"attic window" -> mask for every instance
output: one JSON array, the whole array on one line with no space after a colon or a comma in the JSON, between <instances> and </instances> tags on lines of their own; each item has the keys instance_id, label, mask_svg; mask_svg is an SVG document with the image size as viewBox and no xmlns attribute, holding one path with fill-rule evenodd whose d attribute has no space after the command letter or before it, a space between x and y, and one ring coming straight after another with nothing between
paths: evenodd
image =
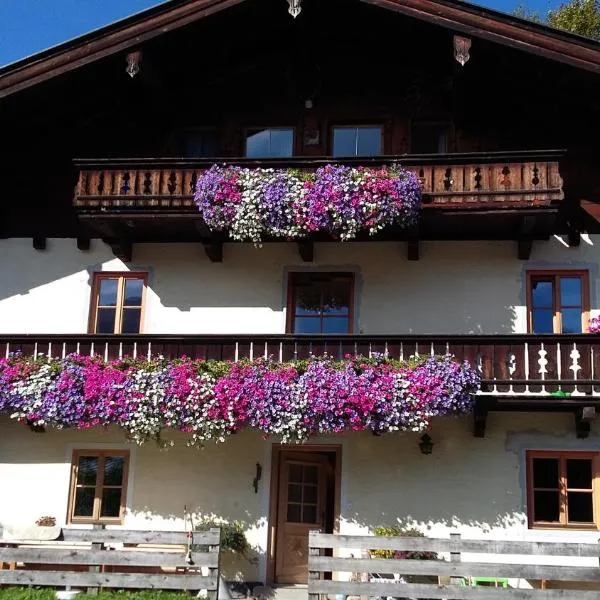
<instances>
[{"instance_id":1,"label":"attic window","mask_svg":"<svg viewBox=\"0 0 600 600\"><path fill-rule=\"evenodd\" d=\"M256 129L247 131L245 153L248 158L283 158L293 156L294 140L294 130L291 128L269 128L267 129Z\"/></svg>"}]
</instances>

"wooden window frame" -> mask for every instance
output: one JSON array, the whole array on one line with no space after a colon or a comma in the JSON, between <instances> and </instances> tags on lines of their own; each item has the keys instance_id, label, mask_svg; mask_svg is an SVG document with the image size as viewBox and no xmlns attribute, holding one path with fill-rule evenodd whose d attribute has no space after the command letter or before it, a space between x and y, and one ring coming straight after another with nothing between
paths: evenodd
<instances>
[{"instance_id":1,"label":"wooden window frame","mask_svg":"<svg viewBox=\"0 0 600 600\"><path fill-rule=\"evenodd\" d=\"M297 125L282 125L272 126L260 125L256 126L252 125L243 128L242 152L242 156L251 160L262 160L266 161L275 159L284 160L287 158L293 158L299 155L297 128ZM249 157L247 154L247 141L249 133L255 131L261 131L264 130L292 130L292 153L290 157Z\"/></svg>"},{"instance_id":2,"label":"wooden window frame","mask_svg":"<svg viewBox=\"0 0 600 600\"><path fill-rule=\"evenodd\" d=\"M535 451L531 450L526 452L527 505L528 523L529 529L541 529L600 530L600 453L580 451ZM566 481L566 459L587 459L592 461L592 501L594 522L589 524L581 523L568 523L567 518L568 496ZM534 520L533 460L537 458L559 459L559 495L560 505L559 509L560 523L554 523Z\"/></svg>"},{"instance_id":3,"label":"wooden window frame","mask_svg":"<svg viewBox=\"0 0 600 600\"><path fill-rule=\"evenodd\" d=\"M124 519L126 504L130 457L130 450L125 450L78 449L73 451L72 456L68 506L67 519L67 524L105 524L122 525ZM119 517L100 517L100 501L104 487L101 482L101 478L104 472L104 461L107 456L115 457L116 456L124 456L123 476L121 488L121 495ZM75 500L77 485L77 475L79 459L83 456L99 457L98 470L95 488L94 505L94 515L91 517L77 517L73 514L75 507Z\"/></svg>"},{"instance_id":4,"label":"wooden window frame","mask_svg":"<svg viewBox=\"0 0 600 600\"><path fill-rule=\"evenodd\" d=\"M562 269L554 270L535 270L527 271L527 327L528 333L533 333L533 281L537 278L553 278L553 326L554 334L562 333L562 314L560 302L560 292L558 282L561 277L579 277L581 281L582 305L582 333L588 332L590 316L590 294L589 271L582 269Z\"/></svg>"},{"instance_id":5,"label":"wooden window frame","mask_svg":"<svg viewBox=\"0 0 600 600\"><path fill-rule=\"evenodd\" d=\"M380 128L380 154L376 155L354 155L346 156L345 158L372 158L374 156L384 156L386 153L386 124L378 119L372 122L348 123L339 122L331 123L329 127L329 155L334 158L334 133L336 129L350 129L373 128L377 127ZM344 158L345 157L340 156L338 158Z\"/></svg>"},{"instance_id":6,"label":"wooden window frame","mask_svg":"<svg viewBox=\"0 0 600 600\"><path fill-rule=\"evenodd\" d=\"M293 271L288 274L287 289L286 322L286 333L295 335L293 328L295 317L294 277L305 275L338 276L342 275L350 277L350 293L348 311L348 315L349 331L345 334L333 334L321 333L313 335L328 335L332 336L353 334L355 327L354 319L355 317L355 302L356 276L354 272L348 271Z\"/></svg>"},{"instance_id":7,"label":"wooden window frame","mask_svg":"<svg viewBox=\"0 0 600 600\"><path fill-rule=\"evenodd\" d=\"M97 325L100 282L103 279L119 279L115 320L115 330L118 335L136 335L142 333L144 328L144 323L146 303L147 281L149 275L145 272L95 272L93 280L90 301L90 306L88 322L88 333L95 334ZM122 322L124 283L125 279L140 279L143 281L139 331L138 333L124 334L120 333ZM110 335L108 334L98 334L101 335Z\"/></svg>"}]
</instances>

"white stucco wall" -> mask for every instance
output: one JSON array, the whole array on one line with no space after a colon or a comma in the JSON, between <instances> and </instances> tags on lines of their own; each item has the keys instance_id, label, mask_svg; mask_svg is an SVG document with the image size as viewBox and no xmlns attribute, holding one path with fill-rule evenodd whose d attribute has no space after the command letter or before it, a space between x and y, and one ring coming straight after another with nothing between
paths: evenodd
<instances>
[{"instance_id":1,"label":"white stucco wall","mask_svg":"<svg viewBox=\"0 0 600 600\"><path fill-rule=\"evenodd\" d=\"M471 418L435 420L431 434L435 443L432 456L419 454L417 434L394 434L378 437L364 433L314 440L319 443L342 444L341 504L341 534L366 534L375 526L399 523L417 526L430 536L446 536L451 532L461 532L465 538L597 542L598 532L531 530L527 529L524 462L526 449L548 449L600 451L600 431L595 423L589 440L575 438L572 416L563 414L490 414L486 438L473 438ZM257 561L224 562L227 576L256 581L265 578L272 443L251 432L241 432L220 445L208 445L205 450L188 449L181 442L168 451L160 450L154 444L132 447L125 528L182 529L184 504L198 513L244 522ZM70 457L74 448L125 448L123 434L117 430L65 431L50 430L43 434L32 433L23 425L0 416L0 524L31 524L42 515L54 515L60 525L66 520ZM256 461L263 465L263 476L256 495L252 486Z\"/></svg>"},{"instance_id":2,"label":"white stucco wall","mask_svg":"<svg viewBox=\"0 0 600 600\"><path fill-rule=\"evenodd\" d=\"M514 242L422 242L420 261L407 261L404 243L375 243L317 244L315 264L302 263L293 244L270 244L258 249L251 245L225 244L223 263L210 263L200 244L137 244L132 263L127 265L114 258L108 246L95 239L89 252L78 251L74 240L50 239L46 251L35 251L28 239L0 240L0 333L84 333L87 328L91 279L94 271L148 270L149 286L144 333L282 333L285 328L286 281L288 270L354 270L357 277L357 332L368 334L413 333L499 333L526 332L524 270L538 268L584 268L590 270L592 307L597 313L599 292L600 235L590 239L585 235L580 248L568 248L557 238L535 243L530 261L518 261Z\"/></svg>"}]
</instances>

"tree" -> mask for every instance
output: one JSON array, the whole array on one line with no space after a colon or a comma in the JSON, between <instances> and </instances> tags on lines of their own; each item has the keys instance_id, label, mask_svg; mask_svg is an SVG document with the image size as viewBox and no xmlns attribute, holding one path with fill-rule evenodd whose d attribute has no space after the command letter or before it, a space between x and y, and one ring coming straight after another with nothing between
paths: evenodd
<instances>
[{"instance_id":1,"label":"tree","mask_svg":"<svg viewBox=\"0 0 600 600\"><path fill-rule=\"evenodd\" d=\"M600 6L597 0L571 0L570 2L563 4L557 9L548 13L547 24L556 28L565 30L595 39L600 39Z\"/></svg>"},{"instance_id":2,"label":"tree","mask_svg":"<svg viewBox=\"0 0 600 600\"><path fill-rule=\"evenodd\" d=\"M600 40L600 5L599 0L571 0L559 6L556 10L548 10L547 15L541 15L537 12L529 9L526 4L522 2L517 6L513 12L515 16L535 22L548 25L555 28L564 30L595 39Z\"/></svg>"}]
</instances>

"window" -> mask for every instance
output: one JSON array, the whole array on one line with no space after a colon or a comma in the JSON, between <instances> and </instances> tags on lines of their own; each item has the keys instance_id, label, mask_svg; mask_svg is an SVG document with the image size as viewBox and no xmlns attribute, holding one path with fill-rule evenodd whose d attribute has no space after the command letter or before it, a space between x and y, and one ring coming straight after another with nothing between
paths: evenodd
<instances>
[{"instance_id":1,"label":"window","mask_svg":"<svg viewBox=\"0 0 600 600\"><path fill-rule=\"evenodd\" d=\"M366 156L375 156L383 154L382 147L382 142L383 138L381 126L363 126L359 127L333 127L333 141L332 156L337 157Z\"/></svg>"},{"instance_id":2,"label":"window","mask_svg":"<svg viewBox=\"0 0 600 600\"><path fill-rule=\"evenodd\" d=\"M449 151L450 132L451 128L449 124L445 122L421 121L413 121L411 125L411 153L418 154L442 154Z\"/></svg>"},{"instance_id":3,"label":"window","mask_svg":"<svg viewBox=\"0 0 600 600\"><path fill-rule=\"evenodd\" d=\"M70 495L68 523L107 523L118 524L122 523L125 505L129 455L129 451L111 451L79 450L74 452L72 461Z\"/></svg>"},{"instance_id":4,"label":"window","mask_svg":"<svg viewBox=\"0 0 600 600\"><path fill-rule=\"evenodd\" d=\"M589 314L589 284L587 271L566 271L562 272L528 272L528 297L529 331L533 333L581 333L587 330Z\"/></svg>"},{"instance_id":5,"label":"window","mask_svg":"<svg viewBox=\"0 0 600 600\"><path fill-rule=\"evenodd\" d=\"M269 128L271 129L252 130L248 131L246 137L246 146L245 153L248 158L266 158L289 157L293 156L294 150L294 130L291 128Z\"/></svg>"},{"instance_id":6,"label":"window","mask_svg":"<svg viewBox=\"0 0 600 600\"><path fill-rule=\"evenodd\" d=\"M214 157L219 156L219 143L217 131L208 129L192 129L183 132L181 135L183 156L191 158L208 157Z\"/></svg>"},{"instance_id":7,"label":"window","mask_svg":"<svg viewBox=\"0 0 600 600\"><path fill-rule=\"evenodd\" d=\"M352 300L354 284L353 273L292 273L290 279L288 309L288 331L292 333L307 334L342 334L351 333L353 329Z\"/></svg>"},{"instance_id":8,"label":"window","mask_svg":"<svg viewBox=\"0 0 600 600\"><path fill-rule=\"evenodd\" d=\"M90 317L90 332L95 333L109 334L130 333L139 333L141 329L142 316L146 282L146 274L122 273L96 273L92 293L92 305Z\"/></svg>"},{"instance_id":9,"label":"window","mask_svg":"<svg viewBox=\"0 0 600 600\"><path fill-rule=\"evenodd\" d=\"M528 505L530 526L596 528L598 524L598 454L571 452L542 452L532 451L527 453Z\"/></svg>"}]
</instances>

